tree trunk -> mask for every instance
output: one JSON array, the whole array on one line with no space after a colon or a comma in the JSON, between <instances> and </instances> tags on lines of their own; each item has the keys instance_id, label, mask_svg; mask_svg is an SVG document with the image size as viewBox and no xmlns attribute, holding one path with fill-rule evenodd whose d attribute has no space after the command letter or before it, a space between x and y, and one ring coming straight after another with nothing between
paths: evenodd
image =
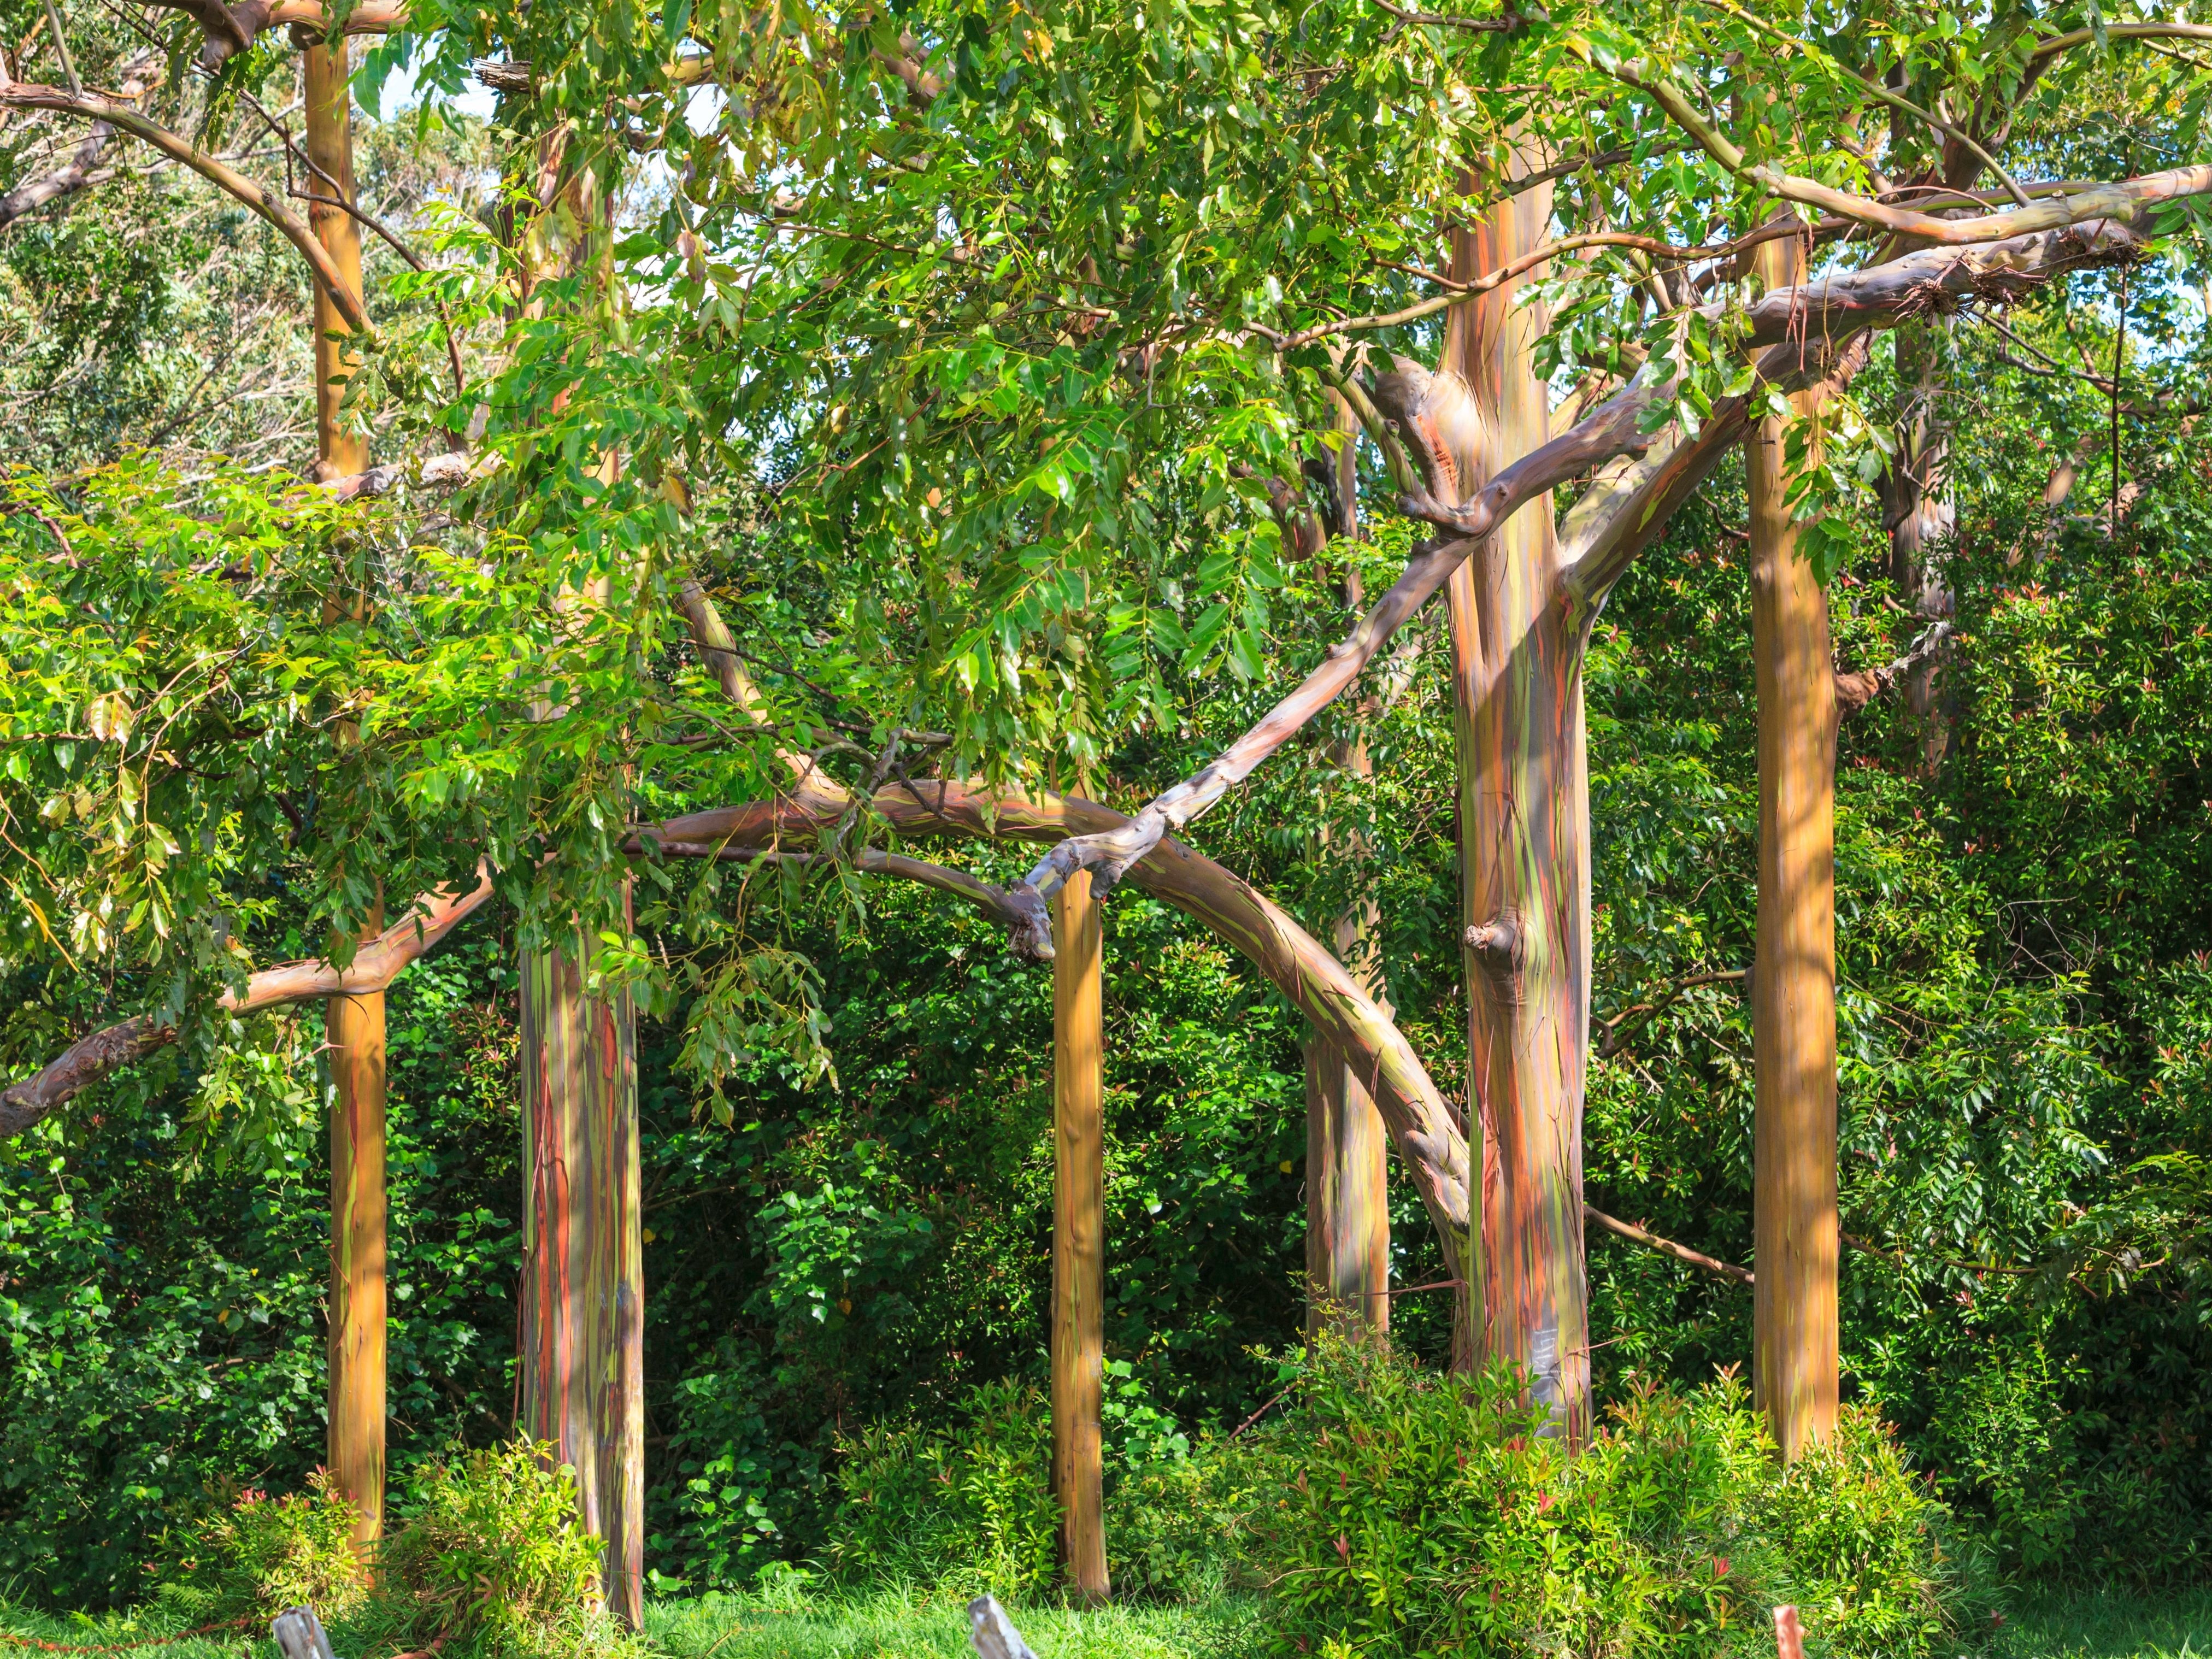
<instances>
[{"instance_id":1,"label":"tree trunk","mask_svg":"<svg viewBox=\"0 0 2212 1659\"><path fill-rule=\"evenodd\" d=\"M384 996L380 992L330 997L325 1007L335 1097L331 1123L331 1254L328 1314L328 1468L356 1515L353 1538L364 1549L381 1535L385 1473L386 1383L386 1038ZM373 939L381 922L373 915L368 932Z\"/></svg>"},{"instance_id":2,"label":"tree trunk","mask_svg":"<svg viewBox=\"0 0 2212 1659\"><path fill-rule=\"evenodd\" d=\"M1308 1341L1328 1328L1358 1340L1384 1340L1389 1327L1390 1224L1388 1196L1389 1135L1365 1079L1340 1048L1314 1030L1304 1045L1308 1137L1305 1170L1307 1198ZM1334 514L1328 535L1349 540L1358 534L1356 444L1358 428L1348 404L1334 397L1335 428L1345 435L1334 463ZM1379 917L1372 898L1361 898L1336 921L1334 942L1338 958L1361 988L1376 996L1380 986L1367 941ZM1334 759L1352 778L1372 777L1372 757L1363 737L1334 744ZM1343 603L1355 615L1363 608L1364 592L1357 568L1346 568Z\"/></svg>"},{"instance_id":3,"label":"tree trunk","mask_svg":"<svg viewBox=\"0 0 2212 1659\"><path fill-rule=\"evenodd\" d=\"M1462 905L1468 985L1471 1135L1481 1149L1468 1296L1461 1310L1458 1363L1508 1359L1521 1366L1559 1431L1579 1442L1590 1424L1581 1146L1587 1051L1590 882L1581 669L1587 633L1561 596L1551 499L1547 494L1522 507L1454 575L1446 590L1453 647ZM1547 326L1540 307L1516 303L1519 282L1503 284L1452 311L1443 367L1466 382L1479 413L1474 454L1462 462L1462 497L1548 439L1548 392L1533 368L1532 349ZM1467 280L1492 270L1543 241L1552 197L1548 185L1522 192L1475 226L1455 233L1454 275Z\"/></svg>"},{"instance_id":4,"label":"tree trunk","mask_svg":"<svg viewBox=\"0 0 2212 1659\"><path fill-rule=\"evenodd\" d=\"M1781 423L1770 418L1755 427L1745 447L1750 507L1753 641L1759 714L1759 829L1757 939L1752 989L1755 1081L1753 1394L1785 1462L1831 1434L1838 1407L1838 1306L1837 1116L1834 996L1833 824L1836 702L1826 595L1796 550ZM1802 256L1796 241L1769 241L1759 252L1758 270L1769 288L1795 280Z\"/></svg>"},{"instance_id":5,"label":"tree trunk","mask_svg":"<svg viewBox=\"0 0 2212 1659\"><path fill-rule=\"evenodd\" d=\"M522 957L521 1038L526 1200L521 1320L522 1426L575 1471L580 1519L605 1544L602 1586L609 1608L632 1630L641 1620L643 1527L642 1277L635 1016L628 994L610 1000L585 994L590 956L580 938L559 949L526 951Z\"/></svg>"},{"instance_id":6,"label":"tree trunk","mask_svg":"<svg viewBox=\"0 0 2212 1659\"><path fill-rule=\"evenodd\" d=\"M1955 603L1942 572L1931 563L1928 544L1948 533L1955 517L1946 475L1948 430L1938 410L1948 321L1934 316L1902 322L1895 333L1899 403L1893 431L1898 446L1878 481L1878 495L1888 548L1888 573L1897 597L1917 615L1930 621L1953 615ZM1941 687L1941 664L1933 658L1912 669L1905 687L1907 705L1922 723L1923 767L1929 777L1936 774L1948 747L1950 724Z\"/></svg>"},{"instance_id":7,"label":"tree trunk","mask_svg":"<svg viewBox=\"0 0 2212 1659\"><path fill-rule=\"evenodd\" d=\"M347 41L341 36L308 48L304 54L305 152L310 163L327 178L310 173L304 186L313 194L355 201ZM339 413L346 380L361 365L358 349L343 349L333 335L348 333L348 325L319 283L314 288L313 310L319 473L325 479L352 476L366 469L368 452L363 437L343 431ZM308 204L309 226L355 297L362 295L361 233L357 222L340 208L317 202Z\"/></svg>"},{"instance_id":8,"label":"tree trunk","mask_svg":"<svg viewBox=\"0 0 2212 1659\"><path fill-rule=\"evenodd\" d=\"M333 1479L356 1510L356 1543L365 1547L380 1536L384 1496L386 1384L386 1009L382 993L331 997L325 1006L335 1095L331 1122L331 1274L327 1315L328 1464ZM354 199L348 52L343 37L307 50L303 65L307 156L328 179L309 178L313 193ZM318 471L325 479L358 473L368 463L367 443L341 428L343 378L358 366L358 353L342 353L331 337L348 326L320 283L314 288ZM309 225L354 297L362 295L361 244L356 222L337 207L310 204ZM381 930L378 915L363 932L363 944Z\"/></svg>"},{"instance_id":9,"label":"tree trunk","mask_svg":"<svg viewBox=\"0 0 2212 1659\"><path fill-rule=\"evenodd\" d=\"M1091 901L1087 872L1070 879L1053 897L1054 1054L1054 1293L1050 1361L1054 1490L1062 1509L1061 1555L1069 1585L1080 1601L1103 1604L1109 1592L1103 1520L1103 1146L1102 947L1098 907Z\"/></svg>"}]
</instances>

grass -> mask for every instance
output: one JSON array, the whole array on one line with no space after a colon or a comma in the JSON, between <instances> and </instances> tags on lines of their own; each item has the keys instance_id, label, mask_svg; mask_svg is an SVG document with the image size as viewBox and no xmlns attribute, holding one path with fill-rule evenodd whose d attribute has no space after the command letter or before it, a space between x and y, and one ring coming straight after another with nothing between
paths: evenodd
<instances>
[{"instance_id":1,"label":"grass","mask_svg":"<svg viewBox=\"0 0 2212 1659\"><path fill-rule=\"evenodd\" d=\"M963 1599L948 1595L917 1597L896 1593L849 1595L786 1592L757 1597L716 1596L656 1605L648 1612L647 1630L657 1649L676 1659L972 1659ZM1200 1605L1158 1607L1120 1605L1088 1613L1045 1606L1012 1609L1013 1622L1042 1659L1238 1659L1255 1651L1258 1615L1250 1604L1231 1596Z\"/></svg>"},{"instance_id":2,"label":"grass","mask_svg":"<svg viewBox=\"0 0 2212 1659\"><path fill-rule=\"evenodd\" d=\"M716 1595L656 1603L648 1609L648 1634L655 1651L669 1659L969 1659L963 1601L956 1596L880 1593L854 1595L786 1588L750 1595ZM2212 1588L2164 1595L2117 1589L2017 1596L1993 1659L2212 1659ZM1038 1606L1016 1610L1015 1623L1042 1659L1242 1659L1258 1651L1261 1614L1250 1602L1231 1596L1194 1607L1115 1607L1091 1613ZM98 1616L46 1614L0 1600L0 1659L38 1653L4 1640L9 1634L78 1647L148 1644L185 1627L188 1622L157 1609ZM135 1649L152 1659L271 1659L275 1650L264 1632L240 1632ZM340 1659L383 1659L341 1651Z\"/></svg>"},{"instance_id":3,"label":"grass","mask_svg":"<svg viewBox=\"0 0 2212 1659\"><path fill-rule=\"evenodd\" d=\"M2013 1596L2010 1623L1998 1647L2003 1659L2212 1659L2212 1588L2160 1595L2120 1589Z\"/></svg>"}]
</instances>

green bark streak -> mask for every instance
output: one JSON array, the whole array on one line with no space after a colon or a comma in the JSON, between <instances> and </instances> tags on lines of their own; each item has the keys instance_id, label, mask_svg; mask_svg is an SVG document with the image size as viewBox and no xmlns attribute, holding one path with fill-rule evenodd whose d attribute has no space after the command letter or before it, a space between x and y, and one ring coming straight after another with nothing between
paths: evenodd
<instances>
[{"instance_id":1,"label":"green bark streak","mask_svg":"<svg viewBox=\"0 0 2212 1659\"><path fill-rule=\"evenodd\" d=\"M643 1528L642 1264L634 1009L627 994L611 1001L585 994L585 961L574 949L525 953L521 962L521 1036L526 1202L520 1328L523 1426L532 1437L552 1443L576 1475L580 1512L586 1527L606 1544L602 1580L610 1608L634 1630L641 1621Z\"/></svg>"}]
</instances>

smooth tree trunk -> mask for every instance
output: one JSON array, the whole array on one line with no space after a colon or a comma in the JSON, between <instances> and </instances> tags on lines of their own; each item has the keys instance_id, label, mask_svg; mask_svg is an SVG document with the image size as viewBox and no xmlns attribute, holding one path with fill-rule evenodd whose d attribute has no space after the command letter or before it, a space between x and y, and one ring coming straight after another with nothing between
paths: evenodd
<instances>
[{"instance_id":1,"label":"smooth tree trunk","mask_svg":"<svg viewBox=\"0 0 2212 1659\"><path fill-rule=\"evenodd\" d=\"M1745 446L1750 510L1751 592L1757 696L1759 811L1757 933L1752 990L1755 1085L1753 1396L1785 1461L1827 1438L1835 1424L1838 1397L1837 1146L1833 842L1836 702L1827 598L1802 556L1786 498L1790 483L1782 424L1771 417L1754 427ZM1802 258L1796 241L1771 241L1759 250L1759 272L1768 288L1793 281Z\"/></svg>"},{"instance_id":2,"label":"smooth tree trunk","mask_svg":"<svg viewBox=\"0 0 2212 1659\"><path fill-rule=\"evenodd\" d=\"M1305 1042L1308 1340L1328 1328L1357 1340L1386 1339L1390 1321L1391 1239L1388 1192L1389 1134L1365 1077L1342 1048L1316 1030ZM1370 939L1380 917L1373 899L1361 897L1340 915L1334 931L1334 951L1353 979L1383 1006ZM1350 539L1357 535L1356 422L1340 398L1335 399L1335 425L1345 439L1334 460L1334 520L1327 527L1329 537ZM1371 778L1373 758L1364 737L1352 736L1333 744L1333 758L1351 778ZM1343 603L1356 615L1364 602L1358 569L1347 568L1343 586Z\"/></svg>"},{"instance_id":3,"label":"smooth tree trunk","mask_svg":"<svg viewBox=\"0 0 2212 1659\"><path fill-rule=\"evenodd\" d=\"M331 1244L328 1315L328 1468L332 1477L356 1511L355 1540L364 1549L380 1536L385 1481L386 1376L386 1026L383 994L333 995L325 1003L325 1023L335 1097L331 1122Z\"/></svg>"},{"instance_id":4,"label":"smooth tree trunk","mask_svg":"<svg viewBox=\"0 0 2212 1659\"><path fill-rule=\"evenodd\" d=\"M521 1045L526 1200L520 1323L523 1428L534 1439L550 1443L575 1474L580 1518L604 1544L603 1589L609 1608L632 1630L641 1622L643 1531L642 1255L635 1021L630 998L587 995L588 948L580 938L522 955Z\"/></svg>"},{"instance_id":5,"label":"smooth tree trunk","mask_svg":"<svg viewBox=\"0 0 2212 1659\"><path fill-rule=\"evenodd\" d=\"M1061 1555L1068 1585L1081 1601L1101 1604L1109 1595L1103 1513L1103 1454L1104 1141L1103 1069L1102 943L1099 913L1086 872L1071 879L1054 896L1054 1204L1053 1305L1050 1361L1054 1490L1062 1510Z\"/></svg>"},{"instance_id":6,"label":"smooth tree trunk","mask_svg":"<svg viewBox=\"0 0 2212 1659\"><path fill-rule=\"evenodd\" d=\"M307 48L304 56L305 152L313 168L304 186L314 196L356 200L350 120L349 52L342 35ZM360 367L360 353L340 343L349 327L320 283L315 286L313 311L319 472L326 479L352 476L367 469L368 456L365 437L345 430L340 412L346 380ZM362 295L361 230L358 222L342 209L325 202L308 203L309 226L354 296Z\"/></svg>"},{"instance_id":7,"label":"smooth tree trunk","mask_svg":"<svg viewBox=\"0 0 2212 1659\"><path fill-rule=\"evenodd\" d=\"M356 1511L355 1541L365 1548L380 1535L384 1499L386 1387L386 1009L382 992L332 997L325 1006L335 1094L331 1120L331 1267L327 1315L327 1462L332 1477ZM304 55L305 152L325 178L309 177L313 194L354 199L348 51L343 37L309 47ZM347 329L328 292L318 283L314 301L318 470L327 479L363 471L369 457L362 437L345 431L340 416L344 377L358 366L358 353L342 352L334 336ZM338 207L311 202L309 225L356 299L363 293L358 224ZM381 916L371 918L363 943L380 931Z\"/></svg>"},{"instance_id":8,"label":"smooth tree trunk","mask_svg":"<svg viewBox=\"0 0 2212 1659\"><path fill-rule=\"evenodd\" d=\"M1581 1148L1588 1040L1590 880L1582 674L1588 617L1564 603L1549 494L1522 507L1454 574L1447 587L1455 686L1461 879L1468 988L1471 1130L1480 1167L1456 1356L1462 1364L1505 1359L1519 1366L1559 1431L1579 1443L1590 1423ZM1549 439L1548 394L1531 355L1547 322L1514 281L1453 309L1443 368L1462 380L1475 405L1469 453L1455 455L1462 498ZM1547 185L1524 191L1455 235L1454 274L1469 279L1495 270L1544 240L1552 195Z\"/></svg>"}]
</instances>

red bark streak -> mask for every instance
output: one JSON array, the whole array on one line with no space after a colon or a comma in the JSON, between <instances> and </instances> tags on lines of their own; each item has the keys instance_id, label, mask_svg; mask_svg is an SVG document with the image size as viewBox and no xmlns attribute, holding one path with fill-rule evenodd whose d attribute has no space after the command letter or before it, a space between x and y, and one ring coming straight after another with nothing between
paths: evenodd
<instances>
[{"instance_id":1,"label":"red bark streak","mask_svg":"<svg viewBox=\"0 0 2212 1659\"><path fill-rule=\"evenodd\" d=\"M1520 1365L1569 1438L1580 1440L1589 1422L1581 1188L1581 1131L1587 1046L1589 871L1581 667L1586 630L1562 584L1549 495L1535 496L1480 545L1450 586L1460 788L1462 920L1468 934L1469 1079L1484 1147L1470 1305L1462 1318L1461 1363L1502 1358ZM1471 389L1480 414L1478 452L1458 460L1467 483L1495 478L1547 447L1548 395L1532 368L1532 347L1546 326L1540 308L1516 304L1517 282L1499 284L1453 312L1443 364ZM1455 238L1454 276L1472 282L1540 244L1550 209L1548 187L1525 191Z\"/></svg>"}]
</instances>

